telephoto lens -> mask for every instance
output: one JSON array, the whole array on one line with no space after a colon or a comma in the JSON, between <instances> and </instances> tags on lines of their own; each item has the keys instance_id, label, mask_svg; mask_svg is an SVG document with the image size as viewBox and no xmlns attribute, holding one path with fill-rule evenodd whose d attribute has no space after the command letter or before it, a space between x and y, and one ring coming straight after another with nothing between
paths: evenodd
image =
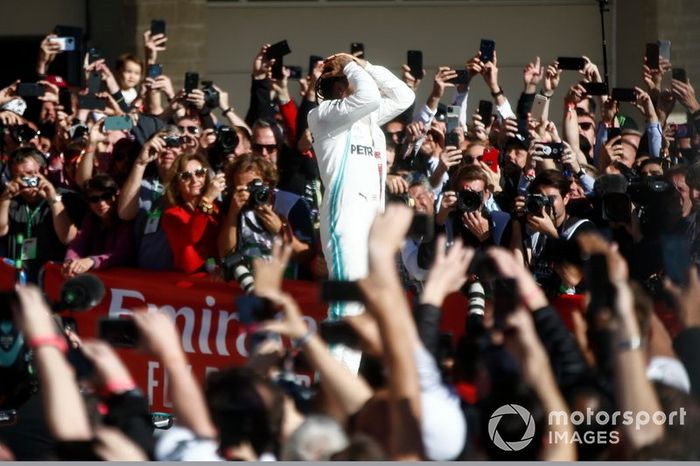
<instances>
[{"instance_id":1,"label":"telephoto lens","mask_svg":"<svg viewBox=\"0 0 700 466\"><path fill-rule=\"evenodd\" d=\"M251 271L246 258L239 253L232 253L221 259L221 266L224 280L227 282L234 280L238 282L243 292L250 295L254 290L254 277Z\"/></svg>"},{"instance_id":2,"label":"telephoto lens","mask_svg":"<svg viewBox=\"0 0 700 466\"><path fill-rule=\"evenodd\" d=\"M485 309L485 294L484 289L482 285L479 281L475 281L469 285L468 292L468 296L469 302L468 309L469 315L478 315L483 316Z\"/></svg>"}]
</instances>

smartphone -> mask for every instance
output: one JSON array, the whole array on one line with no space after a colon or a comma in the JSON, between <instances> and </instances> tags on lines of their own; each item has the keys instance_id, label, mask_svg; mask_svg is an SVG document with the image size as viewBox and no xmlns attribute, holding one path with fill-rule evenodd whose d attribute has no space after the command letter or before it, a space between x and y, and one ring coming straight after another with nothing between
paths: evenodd
<instances>
[{"instance_id":1,"label":"smartphone","mask_svg":"<svg viewBox=\"0 0 700 466\"><path fill-rule=\"evenodd\" d=\"M79 95L78 98L78 106L80 109L93 110L104 110L106 107L106 103L104 100L97 97L93 95Z\"/></svg>"},{"instance_id":2,"label":"smartphone","mask_svg":"<svg viewBox=\"0 0 700 466\"><path fill-rule=\"evenodd\" d=\"M133 122L130 116L125 115L123 116L110 116L105 118L104 123L104 131L118 131L131 130L133 127Z\"/></svg>"},{"instance_id":3,"label":"smartphone","mask_svg":"<svg viewBox=\"0 0 700 466\"><path fill-rule=\"evenodd\" d=\"M154 79L162 75L162 64L156 63L158 64L152 64L148 66L147 75L149 77L153 79Z\"/></svg>"},{"instance_id":4,"label":"smartphone","mask_svg":"<svg viewBox=\"0 0 700 466\"><path fill-rule=\"evenodd\" d=\"M613 100L620 102L636 102L637 98L636 92L634 88L613 88L611 96Z\"/></svg>"},{"instance_id":5,"label":"smartphone","mask_svg":"<svg viewBox=\"0 0 700 466\"><path fill-rule=\"evenodd\" d=\"M518 304L517 284L515 280L510 278L498 278L493 281L492 287L493 295L493 300L494 322L497 328L502 329L506 327L505 321L508 316L514 312Z\"/></svg>"},{"instance_id":6,"label":"smartphone","mask_svg":"<svg viewBox=\"0 0 700 466\"><path fill-rule=\"evenodd\" d=\"M430 241L434 234L434 222L432 217L422 213L415 213L408 231L407 237L424 242Z\"/></svg>"},{"instance_id":7,"label":"smartphone","mask_svg":"<svg viewBox=\"0 0 700 466\"><path fill-rule=\"evenodd\" d=\"M93 95L101 91L101 79L100 74L96 72L92 72L89 77L87 83L87 89L89 95Z\"/></svg>"},{"instance_id":8,"label":"smartphone","mask_svg":"<svg viewBox=\"0 0 700 466\"><path fill-rule=\"evenodd\" d=\"M59 88L59 105L63 107L63 111L70 115L73 113L72 108L72 98L70 90L66 88Z\"/></svg>"},{"instance_id":9,"label":"smartphone","mask_svg":"<svg viewBox=\"0 0 700 466\"><path fill-rule=\"evenodd\" d=\"M59 44L60 51L67 51L65 52L75 51L76 46L74 37L55 37L50 39L52 43L53 42Z\"/></svg>"},{"instance_id":10,"label":"smartphone","mask_svg":"<svg viewBox=\"0 0 700 466\"><path fill-rule=\"evenodd\" d=\"M274 305L270 300L251 295L245 295L236 299L236 307L238 314L239 321L242 325L249 326L262 321L273 319L277 313Z\"/></svg>"},{"instance_id":11,"label":"smartphone","mask_svg":"<svg viewBox=\"0 0 700 466\"><path fill-rule=\"evenodd\" d=\"M482 62L488 62L493 61L495 49L495 41L488 39L481 39L480 46L480 51L481 55L480 58Z\"/></svg>"},{"instance_id":12,"label":"smartphone","mask_svg":"<svg viewBox=\"0 0 700 466\"><path fill-rule=\"evenodd\" d=\"M545 96L536 93L531 110L531 116L534 120L538 121L542 121L543 116L545 108L547 104L548 100Z\"/></svg>"},{"instance_id":13,"label":"smartphone","mask_svg":"<svg viewBox=\"0 0 700 466\"><path fill-rule=\"evenodd\" d=\"M690 126L686 123L682 123L684 124L678 124L675 126L674 137L676 139L680 139L687 138L691 137L690 128Z\"/></svg>"},{"instance_id":14,"label":"smartphone","mask_svg":"<svg viewBox=\"0 0 700 466\"><path fill-rule=\"evenodd\" d=\"M281 41L276 43L272 45L267 49L266 54L267 59L276 59L279 61L280 58L292 52L286 40Z\"/></svg>"},{"instance_id":15,"label":"smartphone","mask_svg":"<svg viewBox=\"0 0 700 466\"><path fill-rule=\"evenodd\" d=\"M492 172L497 173L498 171L498 164L500 152L497 148L492 147L492 148L485 149L480 160L488 165Z\"/></svg>"},{"instance_id":16,"label":"smartphone","mask_svg":"<svg viewBox=\"0 0 700 466\"><path fill-rule=\"evenodd\" d=\"M645 55L646 59L646 65L652 70L659 70L659 43L646 43L646 51Z\"/></svg>"},{"instance_id":17,"label":"smartphone","mask_svg":"<svg viewBox=\"0 0 700 466\"><path fill-rule=\"evenodd\" d=\"M607 260L605 254L593 254L584 264L585 283L590 293L590 299L588 309L588 317L594 320L594 313L604 307L612 308L613 301L612 288L609 280Z\"/></svg>"},{"instance_id":18,"label":"smartphone","mask_svg":"<svg viewBox=\"0 0 700 466\"><path fill-rule=\"evenodd\" d=\"M423 74L423 58L422 51L418 50L407 50L407 64L410 69L410 74L416 79L422 79L424 75Z\"/></svg>"},{"instance_id":19,"label":"smartphone","mask_svg":"<svg viewBox=\"0 0 700 466\"><path fill-rule=\"evenodd\" d=\"M586 91L587 95L592 96L602 96L608 94L608 87L605 83L595 82L585 82L581 84Z\"/></svg>"},{"instance_id":20,"label":"smartphone","mask_svg":"<svg viewBox=\"0 0 700 466\"><path fill-rule=\"evenodd\" d=\"M186 94L191 92L199 87L199 74L195 72L186 72L185 77L184 83L184 87Z\"/></svg>"},{"instance_id":21,"label":"smartphone","mask_svg":"<svg viewBox=\"0 0 700 466\"><path fill-rule=\"evenodd\" d=\"M350 48L350 54L358 58L360 58L364 59L365 57L365 48L363 43L357 42L352 42Z\"/></svg>"},{"instance_id":22,"label":"smartphone","mask_svg":"<svg viewBox=\"0 0 700 466\"><path fill-rule=\"evenodd\" d=\"M333 321L328 320L320 322L319 326L319 334L324 341L329 344L341 344L351 348L355 348L359 349L361 341L360 337L351 325L347 322L343 320L335 320Z\"/></svg>"},{"instance_id":23,"label":"smartphone","mask_svg":"<svg viewBox=\"0 0 700 466\"><path fill-rule=\"evenodd\" d=\"M558 68L562 70L580 70L584 69L586 62L584 58L580 57L557 57L558 64Z\"/></svg>"},{"instance_id":24,"label":"smartphone","mask_svg":"<svg viewBox=\"0 0 700 466\"><path fill-rule=\"evenodd\" d=\"M21 97L38 97L43 95L45 91L43 84L33 83L18 83L16 90L17 95Z\"/></svg>"},{"instance_id":25,"label":"smartphone","mask_svg":"<svg viewBox=\"0 0 700 466\"><path fill-rule=\"evenodd\" d=\"M289 71L289 79L291 79L298 80L302 78L302 67L300 66L295 65L291 65L286 67Z\"/></svg>"},{"instance_id":26,"label":"smartphone","mask_svg":"<svg viewBox=\"0 0 700 466\"><path fill-rule=\"evenodd\" d=\"M353 281L343 281L330 280L321 282L321 299L325 302L362 302L364 298L357 282Z\"/></svg>"},{"instance_id":27,"label":"smartphone","mask_svg":"<svg viewBox=\"0 0 700 466\"><path fill-rule=\"evenodd\" d=\"M308 74L311 75L318 62L322 62L324 59L323 57L315 55L310 55L309 57L309 61L308 70L309 70Z\"/></svg>"},{"instance_id":28,"label":"smartphone","mask_svg":"<svg viewBox=\"0 0 700 466\"><path fill-rule=\"evenodd\" d=\"M686 71L684 68L673 68L672 71L672 79L677 80L683 82L687 82L687 78Z\"/></svg>"},{"instance_id":29,"label":"smartphone","mask_svg":"<svg viewBox=\"0 0 700 466\"><path fill-rule=\"evenodd\" d=\"M271 74L272 78L278 80L284 79L283 78L283 72L284 64L283 57L279 57L275 59L275 62L272 67Z\"/></svg>"},{"instance_id":30,"label":"smartphone","mask_svg":"<svg viewBox=\"0 0 700 466\"><path fill-rule=\"evenodd\" d=\"M99 320L98 333L98 338L104 340L114 347L123 348L133 348L137 347L140 339L138 329L134 321L128 318L104 318Z\"/></svg>"},{"instance_id":31,"label":"smartphone","mask_svg":"<svg viewBox=\"0 0 700 466\"><path fill-rule=\"evenodd\" d=\"M621 128L617 127L610 127L608 128L607 129L607 139L605 140L609 141L619 136L621 136Z\"/></svg>"},{"instance_id":32,"label":"smartphone","mask_svg":"<svg viewBox=\"0 0 700 466\"><path fill-rule=\"evenodd\" d=\"M691 250L689 238L682 235L669 235L663 235L661 240L663 264L665 275L669 277L677 286L686 287L688 280L688 273L691 268Z\"/></svg>"},{"instance_id":33,"label":"smartphone","mask_svg":"<svg viewBox=\"0 0 700 466\"><path fill-rule=\"evenodd\" d=\"M459 147L459 137L456 131L459 127L460 106L448 106L446 116L446 123L445 146L450 146Z\"/></svg>"},{"instance_id":34,"label":"smartphone","mask_svg":"<svg viewBox=\"0 0 700 466\"><path fill-rule=\"evenodd\" d=\"M468 84L469 82L468 70L455 70L457 74L457 76L449 81L450 83L457 84Z\"/></svg>"},{"instance_id":35,"label":"smartphone","mask_svg":"<svg viewBox=\"0 0 700 466\"><path fill-rule=\"evenodd\" d=\"M659 55L663 58L670 61L671 59L671 41L669 40L660 40L658 41L659 51Z\"/></svg>"},{"instance_id":36,"label":"smartphone","mask_svg":"<svg viewBox=\"0 0 700 466\"><path fill-rule=\"evenodd\" d=\"M101 54L100 53L96 48L92 47L88 49L88 61L89 63L93 63L101 58Z\"/></svg>"},{"instance_id":37,"label":"smartphone","mask_svg":"<svg viewBox=\"0 0 700 466\"><path fill-rule=\"evenodd\" d=\"M556 160L560 160L563 154L564 148L564 143L548 142L550 143L542 143L543 149L543 154L544 152L543 158Z\"/></svg>"},{"instance_id":38,"label":"smartphone","mask_svg":"<svg viewBox=\"0 0 700 466\"><path fill-rule=\"evenodd\" d=\"M161 20L153 19L151 22L150 28L151 36L154 36L160 34L166 35L166 22L165 20Z\"/></svg>"},{"instance_id":39,"label":"smartphone","mask_svg":"<svg viewBox=\"0 0 700 466\"><path fill-rule=\"evenodd\" d=\"M493 116L493 102L486 100L480 100L478 107L478 113L481 118L482 122L488 130L491 124Z\"/></svg>"}]
</instances>

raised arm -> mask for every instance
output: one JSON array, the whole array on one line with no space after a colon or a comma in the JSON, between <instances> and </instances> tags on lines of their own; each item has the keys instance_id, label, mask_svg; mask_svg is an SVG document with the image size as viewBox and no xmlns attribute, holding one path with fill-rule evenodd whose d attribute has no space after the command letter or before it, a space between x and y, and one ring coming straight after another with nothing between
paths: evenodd
<instances>
[{"instance_id":1,"label":"raised arm","mask_svg":"<svg viewBox=\"0 0 700 466\"><path fill-rule=\"evenodd\" d=\"M370 64L368 63L365 69L375 81L381 95L378 119L377 123L381 125L389 121L400 114L412 104L415 98L415 94L405 83L384 67Z\"/></svg>"}]
</instances>

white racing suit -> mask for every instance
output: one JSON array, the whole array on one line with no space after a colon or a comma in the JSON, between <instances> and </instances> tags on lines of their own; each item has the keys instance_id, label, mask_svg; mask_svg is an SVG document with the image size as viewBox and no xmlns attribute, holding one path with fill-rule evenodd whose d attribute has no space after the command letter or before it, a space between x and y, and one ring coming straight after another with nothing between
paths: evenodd
<instances>
[{"instance_id":1,"label":"white racing suit","mask_svg":"<svg viewBox=\"0 0 700 466\"><path fill-rule=\"evenodd\" d=\"M368 64L364 69L355 62L350 62L344 68L344 73L348 80L352 94L343 99L325 100L308 114L308 124L313 136L313 145L325 191L321 209L321 239L325 258L331 279L338 280L357 280L366 276L368 272L368 234L376 215L384 210L385 200L384 196L387 166L385 137L380 126L399 115L412 104L415 96L411 89L384 67ZM365 311L361 303L336 302L331 304L329 316L332 320L347 315L355 315ZM344 355L339 356L351 368L359 363L360 353L356 353L356 364Z\"/></svg>"}]
</instances>

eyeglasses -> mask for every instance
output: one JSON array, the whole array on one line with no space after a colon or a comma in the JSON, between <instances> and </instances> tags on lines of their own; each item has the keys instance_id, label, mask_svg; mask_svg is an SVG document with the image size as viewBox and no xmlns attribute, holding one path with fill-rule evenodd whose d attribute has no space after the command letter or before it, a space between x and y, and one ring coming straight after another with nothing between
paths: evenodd
<instances>
[{"instance_id":1,"label":"eyeglasses","mask_svg":"<svg viewBox=\"0 0 700 466\"><path fill-rule=\"evenodd\" d=\"M197 135L201 129L197 126L192 125L186 126L182 126L178 125L179 130L184 133L187 133L193 135Z\"/></svg>"},{"instance_id":2,"label":"eyeglasses","mask_svg":"<svg viewBox=\"0 0 700 466\"><path fill-rule=\"evenodd\" d=\"M578 124L580 128L581 129L584 131L587 131L591 129L593 127L593 123L587 122L581 122Z\"/></svg>"},{"instance_id":3,"label":"eyeglasses","mask_svg":"<svg viewBox=\"0 0 700 466\"><path fill-rule=\"evenodd\" d=\"M254 143L252 146L253 151L256 152L262 153L264 148L268 153L278 150L278 146L275 144L261 144Z\"/></svg>"},{"instance_id":4,"label":"eyeglasses","mask_svg":"<svg viewBox=\"0 0 700 466\"><path fill-rule=\"evenodd\" d=\"M195 177L200 179L205 177L207 173L207 168L199 168L193 171L185 171L179 172L177 176L180 180L184 182L188 182L192 181Z\"/></svg>"},{"instance_id":5,"label":"eyeglasses","mask_svg":"<svg viewBox=\"0 0 700 466\"><path fill-rule=\"evenodd\" d=\"M106 192L99 195L94 195L90 196L87 198L89 203L91 204L95 204L100 202L101 201L110 201L114 199L115 195L115 194L110 192Z\"/></svg>"}]
</instances>

